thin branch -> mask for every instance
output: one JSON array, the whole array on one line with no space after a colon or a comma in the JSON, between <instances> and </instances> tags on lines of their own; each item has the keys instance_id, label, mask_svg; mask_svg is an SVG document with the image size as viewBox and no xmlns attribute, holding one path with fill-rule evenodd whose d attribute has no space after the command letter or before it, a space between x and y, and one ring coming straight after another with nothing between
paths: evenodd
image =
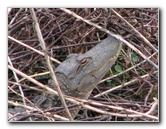
<instances>
[{"instance_id":1,"label":"thin branch","mask_svg":"<svg viewBox=\"0 0 166 129\"><path fill-rule=\"evenodd\" d=\"M19 85L18 85L22 98L24 105L26 105L26 102L24 98L25 98L24 93L22 90L22 87ZM19 80L15 72L13 71L12 71L14 75L16 82L19 82ZM8 55L8 60L9 64L13 67L13 65L11 61L9 56Z\"/></svg>"},{"instance_id":2,"label":"thin branch","mask_svg":"<svg viewBox=\"0 0 166 129\"><path fill-rule=\"evenodd\" d=\"M130 81L123 84L117 86L105 91L98 94L93 97L98 97L104 95L113 91L121 88L126 86L131 85L137 82L138 81L140 80L136 78L137 79L134 79Z\"/></svg>"},{"instance_id":3,"label":"thin branch","mask_svg":"<svg viewBox=\"0 0 166 129\"><path fill-rule=\"evenodd\" d=\"M66 113L69 119L72 120L73 120L73 119L70 113L64 98L61 90L56 77L53 69L51 65L50 59L47 53L47 52L44 40L41 32L40 29L37 19L37 18L36 16L33 8L30 8L30 13L31 11L32 18L34 22L35 29L37 33L38 38L41 46L44 52L44 55L49 69L51 76L53 80L53 83L56 88L62 103L65 108Z\"/></svg>"},{"instance_id":4,"label":"thin branch","mask_svg":"<svg viewBox=\"0 0 166 129\"><path fill-rule=\"evenodd\" d=\"M131 29L135 32L144 40L146 44L150 46L154 51L158 53L158 51L146 38L138 31L126 20L117 12L113 9L111 9L114 13L126 23Z\"/></svg>"},{"instance_id":5,"label":"thin branch","mask_svg":"<svg viewBox=\"0 0 166 129\"><path fill-rule=\"evenodd\" d=\"M13 102L9 100L8 99L8 103L17 107L21 107L29 110L37 111L37 109L33 107L21 104L17 103L18 102Z\"/></svg>"},{"instance_id":6,"label":"thin branch","mask_svg":"<svg viewBox=\"0 0 166 129\"><path fill-rule=\"evenodd\" d=\"M127 112L129 112L125 114L120 114L122 118L123 117L140 117L144 116L155 120L157 120L159 119L155 116L149 115L149 113L144 113L135 111L131 109L124 108L119 106L114 106L102 104L91 100L85 100L76 98L78 99L75 99L81 102L87 103L98 106L106 107L114 110L118 110ZM96 108L93 107L85 104L83 104L84 106L85 107L91 110L93 109L94 111L104 114L109 114L114 116L118 116L116 115L118 114L110 112L106 111ZM128 114L128 113L134 113L134 115Z\"/></svg>"},{"instance_id":7,"label":"thin branch","mask_svg":"<svg viewBox=\"0 0 166 129\"><path fill-rule=\"evenodd\" d=\"M52 94L58 96L58 93L54 90L46 86L32 78L33 77L28 76L24 73L20 71L9 65L8 64L8 68L13 71L14 71L21 76L32 82L42 88L47 90L48 91Z\"/></svg>"},{"instance_id":8,"label":"thin branch","mask_svg":"<svg viewBox=\"0 0 166 129\"><path fill-rule=\"evenodd\" d=\"M158 67L154 62L149 59L139 50L127 41L120 36L115 34L104 28L98 25L93 23L88 20L85 19L81 17L75 13L69 10L64 8L60 8L60 9L69 14L77 18L78 19L79 19L87 23L88 24L93 26L101 30L101 31L105 31L103 32L107 33L117 39L123 42L129 47L132 49L138 54L146 60L153 66L157 69L158 69Z\"/></svg>"},{"instance_id":9,"label":"thin branch","mask_svg":"<svg viewBox=\"0 0 166 129\"><path fill-rule=\"evenodd\" d=\"M157 98L153 98L154 100L154 101L149 111L145 113L148 114L152 114L155 110L158 104L158 99Z\"/></svg>"},{"instance_id":10,"label":"thin branch","mask_svg":"<svg viewBox=\"0 0 166 129\"><path fill-rule=\"evenodd\" d=\"M19 85L18 85L20 93L21 93L22 100L24 105L26 106L26 103L24 93L21 86ZM16 82L19 82L19 80L16 73L13 71L12 71L14 75ZM11 61L9 56L8 55L8 60L9 64L13 67L13 65ZM31 117L30 116L29 120L32 121ZM27 113L29 112L27 111L26 111Z\"/></svg>"},{"instance_id":11,"label":"thin branch","mask_svg":"<svg viewBox=\"0 0 166 129\"><path fill-rule=\"evenodd\" d=\"M9 101L8 99L8 102L9 104L14 106L19 107L30 110L34 111L38 111L41 112L41 110L39 110L36 108L29 106L17 103L18 102ZM58 115L54 115L55 118L65 121L69 121L70 120L66 118ZM49 113L44 113L46 117L49 119L46 115L49 115ZM42 114L43 114L43 113L42 112Z\"/></svg>"},{"instance_id":12,"label":"thin branch","mask_svg":"<svg viewBox=\"0 0 166 129\"><path fill-rule=\"evenodd\" d=\"M43 76L44 75L50 74L49 70L48 72L39 73L32 75L30 77L38 77L38 76ZM23 78L18 81L18 82L15 83L12 83L12 82L8 81L10 83L14 84L11 86L11 88L14 88L16 85L21 85L20 82L24 81L26 78ZM24 84L25 85L25 84ZM23 86L23 85L22 85ZM9 91L10 91L10 90Z\"/></svg>"},{"instance_id":13,"label":"thin branch","mask_svg":"<svg viewBox=\"0 0 166 129\"><path fill-rule=\"evenodd\" d=\"M33 48L30 46L24 43L23 43L20 41L10 36L8 36L9 39L19 44L21 44L21 45L26 47L38 53L39 54L44 56L44 53L39 51L34 48ZM50 58L51 60L59 64L61 63L61 62L51 57Z\"/></svg>"},{"instance_id":14,"label":"thin branch","mask_svg":"<svg viewBox=\"0 0 166 129\"><path fill-rule=\"evenodd\" d=\"M12 19L9 24L9 27L12 23L13 25L13 23L16 19L18 15L19 15L22 10L23 12L23 8L20 8L18 12L16 14Z\"/></svg>"},{"instance_id":15,"label":"thin branch","mask_svg":"<svg viewBox=\"0 0 166 129\"><path fill-rule=\"evenodd\" d=\"M24 84L22 84L18 82L13 82L9 81L7 82L14 85L10 86L11 87L7 90L9 91L14 88L15 85L23 85L21 86L32 90L43 92L43 89L41 89L31 86Z\"/></svg>"},{"instance_id":16,"label":"thin branch","mask_svg":"<svg viewBox=\"0 0 166 129\"><path fill-rule=\"evenodd\" d=\"M101 42L102 41L96 41L92 42L85 42L77 44L74 44L62 46L56 46L51 48L55 50L58 49L56 50L67 48L73 47L86 45L90 45L95 44L95 45Z\"/></svg>"},{"instance_id":17,"label":"thin branch","mask_svg":"<svg viewBox=\"0 0 166 129\"><path fill-rule=\"evenodd\" d=\"M17 93L17 91L16 91L12 88L9 86L8 87L12 92L21 97L24 98L24 102L26 99L27 101L28 102L33 105L35 104L31 102L31 101L21 94ZM28 105L26 105L23 103L26 107ZM18 84L18 83L17 82L17 84ZM20 83L19 82L19 84L20 84Z\"/></svg>"},{"instance_id":18,"label":"thin branch","mask_svg":"<svg viewBox=\"0 0 166 129\"><path fill-rule=\"evenodd\" d=\"M139 81L139 78L135 78L137 79L134 79L130 81L120 85L112 88L103 92L96 95L93 97L98 97L111 92L115 90L119 89L126 86L131 85ZM140 78L144 78L149 76L151 74L145 74L147 75L140 76Z\"/></svg>"}]
</instances>

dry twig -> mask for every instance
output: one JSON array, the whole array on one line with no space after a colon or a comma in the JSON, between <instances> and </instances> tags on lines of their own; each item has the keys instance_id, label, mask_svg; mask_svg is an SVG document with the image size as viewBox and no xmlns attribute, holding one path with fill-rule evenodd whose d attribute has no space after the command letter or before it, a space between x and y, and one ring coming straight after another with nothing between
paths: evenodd
<instances>
[{"instance_id":1,"label":"dry twig","mask_svg":"<svg viewBox=\"0 0 166 129\"><path fill-rule=\"evenodd\" d=\"M39 41L44 52L44 55L49 69L51 76L53 80L53 84L54 84L56 88L58 93L63 105L65 108L67 115L70 120L74 120L73 119L70 113L64 98L61 90L56 77L53 69L51 65L50 58L47 53L47 51L44 40L42 34L40 30L39 24L38 24L36 16L33 8L31 8L30 11L32 15L32 18L34 22L36 31L38 36Z\"/></svg>"}]
</instances>

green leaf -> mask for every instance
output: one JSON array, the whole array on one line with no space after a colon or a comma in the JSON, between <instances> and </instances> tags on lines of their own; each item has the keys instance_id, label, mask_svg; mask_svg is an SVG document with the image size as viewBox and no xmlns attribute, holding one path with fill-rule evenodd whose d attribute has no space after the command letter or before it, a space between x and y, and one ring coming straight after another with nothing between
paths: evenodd
<instances>
[{"instance_id":1,"label":"green leaf","mask_svg":"<svg viewBox=\"0 0 166 129\"><path fill-rule=\"evenodd\" d=\"M130 76L129 72L126 72L123 74L125 78L129 78Z\"/></svg>"},{"instance_id":2,"label":"green leaf","mask_svg":"<svg viewBox=\"0 0 166 129\"><path fill-rule=\"evenodd\" d=\"M111 80L106 80L107 83L111 83Z\"/></svg>"},{"instance_id":3,"label":"green leaf","mask_svg":"<svg viewBox=\"0 0 166 129\"><path fill-rule=\"evenodd\" d=\"M117 72L121 72L122 71L122 67L121 66L117 64L118 65L114 65L116 66L114 67L116 71Z\"/></svg>"},{"instance_id":4,"label":"green leaf","mask_svg":"<svg viewBox=\"0 0 166 129\"><path fill-rule=\"evenodd\" d=\"M134 53L131 53L131 60L136 63L140 61L139 57Z\"/></svg>"},{"instance_id":5,"label":"green leaf","mask_svg":"<svg viewBox=\"0 0 166 129\"><path fill-rule=\"evenodd\" d=\"M117 85L115 81L114 83L112 80L108 80L105 82L107 82L109 87L115 87Z\"/></svg>"}]
</instances>

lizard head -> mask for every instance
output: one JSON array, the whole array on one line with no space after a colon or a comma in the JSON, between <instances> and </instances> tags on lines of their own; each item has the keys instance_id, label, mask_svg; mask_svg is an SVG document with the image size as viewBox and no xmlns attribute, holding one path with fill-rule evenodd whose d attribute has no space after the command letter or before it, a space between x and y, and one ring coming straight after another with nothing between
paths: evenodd
<instances>
[{"instance_id":1,"label":"lizard head","mask_svg":"<svg viewBox=\"0 0 166 129\"><path fill-rule=\"evenodd\" d=\"M60 64L55 71L56 76L60 86L64 94L76 97L83 98L87 98L91 92L98 83L108 71L112 65L113 65L116 60L121 48L121 42L118 40L112 37L108 37L108 38L104 40L93 48L87 52L83 54L70 54L65 61Z\"/></svg>"}]
</instances>

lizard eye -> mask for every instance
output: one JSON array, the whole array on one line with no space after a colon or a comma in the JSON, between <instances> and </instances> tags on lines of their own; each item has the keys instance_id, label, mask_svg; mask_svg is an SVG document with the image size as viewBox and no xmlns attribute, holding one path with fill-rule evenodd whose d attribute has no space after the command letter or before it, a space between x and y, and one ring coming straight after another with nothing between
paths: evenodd
<instances>
[{"instance_id":1,"label":"lizard eye","mask_svg":"<svg viewBox=\"0 0 166 129\"><path fill-rule=\"evenodd\" d=\"M79 57L81 58L77 58L77 62L80 64L78 68L77 69L77 73L79 73L82 67L86 65L92 58L90 57L83 57L85 58Z\"/></svg>"},{"instance_id":2,"label":"lizard eye","mask_svg":"<svg viewBox=\"0 0 166 129\"><path fill-rule=\"evenodd\" d=\"M91 57L86 57L80 60L77 60L80 65L83 66L85 65L90 61Z\"/></svg>"}]
</instances>

